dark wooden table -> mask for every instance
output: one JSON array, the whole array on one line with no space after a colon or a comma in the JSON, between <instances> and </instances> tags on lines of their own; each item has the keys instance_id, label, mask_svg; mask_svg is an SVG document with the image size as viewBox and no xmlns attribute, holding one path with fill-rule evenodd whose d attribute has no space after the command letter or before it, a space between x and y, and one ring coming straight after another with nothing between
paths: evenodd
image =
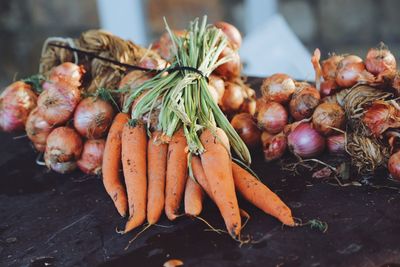
<instances>
[{"instance_id":1,"label":"dark wooden table","mask_svg":"<svg viewBox=\"0 0 400 267\"><path fill-rule=\"evenodd\" d=\"M79 172L68 175L59 175L35 164L36 156L27 139L13 139L11 135L0 133L0 266L160 266L169 259L174 258L182 260L186 266L374 266L400 266L400 194L398 190L361 186L340 187L314 180L309 175L291 176L280 171L276 164L265 164L259 152L253 155L253 167L260 177L289 204L295 216L306 220L317 219L327 222L329 226L326 234L309 226L293 228L284 227L276 220L240 200L241 206L251 214L251 219L242 233L251 235L256 242L241 246L226 235L208 231L208 227L199 220L182 217L172 223L163 217L159 225L147 230L125 250L128 243L138 231L121 236L115 232L116 227L123 224L98 178L84 177ZM202 216L217 228L223 228L223 222L214 205L207 200Z\"/></svg>"}]
</instances>

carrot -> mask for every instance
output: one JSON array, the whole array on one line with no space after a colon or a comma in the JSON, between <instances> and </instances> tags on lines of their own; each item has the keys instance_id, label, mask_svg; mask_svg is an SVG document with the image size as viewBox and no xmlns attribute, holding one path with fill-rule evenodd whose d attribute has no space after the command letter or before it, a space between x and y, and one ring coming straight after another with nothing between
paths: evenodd
<instances>
[{"instance_id":1,"label":"carrot","mask_svg":"<svg viewBox=\"0 0 400 267\"><path fill-rule=\"evenodd\" d=\"M135 127L128 124L125 124L122 135L122 158L123 170L125 178L125 183L127 188L129 211L129 218L124 231L125 233L135 228L145 222L146 216L147 185L147 176L146 178L147 170L146 166L147 154L146 152L147 148L147 138L145 126L137 124Z\"/></svg>"},{"instance_id":2,"label":"carrot","mask_svg":"<svg viewBox=\"0 0 400 267\"><path fill-rule=\"evenodd\" d=\"M229 147L225 146L229 144L228 139L224 131L217 127L215 132L216 136L208 129L204 130L200 137L200 139L206 151L201 154L201 163L213 196L214 201L218 207L224 220L229 233L232 237L236 239L240 237L241 223L241 219L233 179L231 158L228 151Z\"/></svg>"},{"instance_id":3,"label":"carrot","mask_svg":"<svg viewBox=\"0 0 400 267\"><path fill-rule=\"evenodd\" d=\"M197 156L192 156L191 164L193 173L193 175L198 183L210 198L213 199L212 193L210 188L206 177L201 163L201 159Z\"/></svg>"},{"instance_id":4,"label":"carrot","mask_svg":"<svg viewBox=\"0 0 400 267\"><path fill-rule=\"evenodd\" d=\"M202 204L204 196L204 194L203 190L199 184L193 179L192 178L188 178L186 183L184 199L184 203L185 213L192 216L196 217L197 216L201 213L202 209Z\"/></svg>"},{"instance_id":5,"label":"carrot","mask_svg":"<svg viewBox=\"0 0 400 267\"><path fill-rule=\"evenodd\" d=\"M182 199L187 178L187 143L186 138L184 134L183 129L181 129L174 133L168 146L167 167L165 199L165 212L169 220L173 220L177 218L177 213Z\"/></svg>"},{"instance_id":6,"label":"carrot","mask_svg":"<svg viewBox=\"0 0 400 267\"><path fill-rule=\"evenodd\" d=\"M164 192L165 188L165 184L167 164L167 160L168 144L158 143L161 133L159 132L154 132L151 139L149 140L148 145L147 157L148 161L148 184L147 207L147 220L150 226L158 222L164 208L165 196Z\"/></svg>"},{"instance_id":7,"label":"carrot","mask_svg":"<svg viewBox=\"0 0 400 267\"><path fill-rule=\"evenodd\" d=\"M266 213L271 215L275 217L285 224L285 225L294 226L295 224L290 208L273 192L265 185L244 169L234 162L233 161L232 166L234 182L237 190L241 193L244 198L254 205L262 210Z\"/></svg>"},{"instance_id":8,"label":"carrot","mask_svg":"<svg viewBox=\"0 0 400 267\"><path fill-rule=\"evenodd\" d=\"M121 138L123 127L127 123L129 118L127 114L123 113L118 113L114 119L108 134L105 146L103 157L102 165L103 183L106 190L109 195L112 199L117 210L121 216L125 216L127 212L128 206L127 196L119 174L119 170L121 165Z\"/></svg>"}]
</instances>

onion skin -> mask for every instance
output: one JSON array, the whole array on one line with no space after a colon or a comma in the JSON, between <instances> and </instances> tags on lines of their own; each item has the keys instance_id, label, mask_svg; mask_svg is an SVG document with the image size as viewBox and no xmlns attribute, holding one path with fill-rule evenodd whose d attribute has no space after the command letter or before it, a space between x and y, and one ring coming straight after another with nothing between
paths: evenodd
<instances>
[{"instance_id":1,"label":"onion skin","mask_svg":"<svg viewBox=\"0 0 400 267\"><path fill-rule=\"evenodd\" d=\"M288 114L285 108L280 104L276 102L268 102L260 107L259 111L257 115L257 119L259 127L267 131L272 134L277 134L283 130L288 121Z\"/></svg>"},{"instance_id":2,"label":"onion skin","mask_svg":"<svg viewBox=\"0 0 400 267\"><path fill-rule=\"evenodd\" d=\"M241 138L249 148L254 148L258 146L260 142L261 132L258 128L253 116L247 113L241 113L236 115L232 118L231 123L232 127L236 130Z\"/></svg>"},{"instance_id":3,"label":"onion skin","mask_svg":"<svg viewBox=\"0 0 400 267\"><path fill-rule=\"evenodd\" d=\"M26 122L26 127L25 127L28 138L29 138L35 147L37 151L43 152L45 151L46 143L47 138L51 131L52 131L52 127L41 115L38 109L39 108L35 108L29 115Z\"/></svg>"},{"instance_id":4,"label":"onion skin","mask_svg":"<svg viewBox=\"0 0 400 267\"><path fill-rule=\"evenodd\" d=\"M396 63L396 59L392 53L387 49L383 49L373 48L368 51L368 52L366 56L365 65L367 70L371 73L377 76L383 73L391 73L393 76L396 72L397 67Z\"/></svg>"},{"instance_id":5,"label":"onion skin","mask_svg":"<svg viewBox=\"0 0 400 267\"><path fill-rule=\"evenodd\" d=\"M60 82L54 83L45 82L43 86L44 90L40 95L38 99L38 103L39 111L49 124L54 125L60 125L65 123L72 117L73 113L81 98L81 93L78 87L70 85L71 84L59 81Z\"/></svg>"},{"instance_id":6,"label":"onion skin","mask_svg":"<svg viewBox=\"0 0 400 267\"><path fill-rule=\"evenodd\" d=\"M261 87L262 94L266 102L272 101L280 103L287 103L292 95L295 91L295 85L294 80L287 75L281 73L277 73L265 79Z\"/></svg>"},{"instance_id":7,"label":"onion skin","mask_svg":"<svg viewBox=\"0 0 400 267\"><path fill-rule=\"evenodd\" d=\"M53 68L50 73L49 78L53 83L56 83L60 81L63 82L68 83L73 86L79 87L81 85L81 81L85 72L85 71L82 67L70 62L65 62Z\"/></svg>"},{"instance_id":8,"label":"onion skin","mask_svg":"<svg viewBox=\"0 0 400 267\"><path fill-rule=\"evenodd\" d=\"M344 57L340 55L332 55L327 59L322 61L321 63L322 71L322 75L325 81L330 80L335 80L336 76L337 69L340 62Z\"/></svg>"},{"instance_id":9,"label":"onion skin","mask_svg":"<svg viewBox=\"0 0 400 267\"><path fill-rule=\"evenodd\" d=\"M290 101L289 106L290 113L295 120L298 121L312 116L314 110L318 105L320 101L320 94L316 88L306 83L302 83L297 90L293 95Z\"/></svg>"},{"instance_id":10,"label":"onion skin","mask_svg":"<svg viewBox=\"0 0 400 267\"><path fill-rule=\"evenodd\" d=\"M47 138L46 147L44 156L45 162L47 167L57 172L62 173L67 173L71 172L76 169L77 165L76 162L80 157L82 150L82 141L80 136L74 129L66 127L58 127L51 132Z\"/></svg>"},{"instance_id":11,"label":"onion skin","mask_svg":"<svg viewBox=\"0 0 400 267\"><path fill-rule=\"evenodd\" d=\"M111 104L104 100L98 98L92 97L87 97L80 102L77 107L74 114L74 126L78 133L85 137L89 139L97 139L102 137L106 134L108 130L111 125L115 113Z\"/></svg>"},{"instance_id":12,"label":"onion skin","mask_svg":"<svg viewBox=\"0 0 400 267\"><path fill-rule=\"evenodd\" d=\"M393 178L399 181L400 181L400 152L395 152L389 159L388 164L388 168L389 172Z\"/></svg>"},{"instance_id":13,"label":"onion skin","mask_svg":"<svg viewBox=\"0 0 400 267\"><path fill-rule=\"evenodd\" d=\"M225 85L225 91L221 101L222 103L221 107L223 111L229 114L231 114L237 112L240 108L244 101L244 94L243 96L242 88L238 85L234 83L230 82L226 82Z\"/></svg>"},{"instance_id":14,"label":"onion skin","mask_svg":"<svg viewBox=\"0 0 400 267\"><path fill-rule=\"evenodd\" d=\"M219 56L219 59L226 57L230 57L230 61L227 62L217 67L214 71L214 73L218 75L227 80L232 80L240 76L241 70L241 64L240 57L237 51L235 51L229 47L228 46L223 49L223 50Z\"/></svg>"},{"instance_id":15,"label":"onion skin","mask_svg":"<svg viewBox=\"0 0 400 267\"><path fill-rule=\"evenodd\" d=\"M325 141L324 137L315 130L310 123L300 123L297 127L290 132L288 136L288 144L289 148L294 154L303 158L312 158L317 156L323 152L325 147Z\"/></svg>"},{"instance_id":16,"label":"onion skin","mask_svg":"<svg viewBox=\"0 0 400 267\"><path fill-rule=\"evenodd\" d=\"M326 144L328 152L332 154L338 155L342 155L346 154L345 144L346 144L345 134L340 134L336 135L328 136L326 139Z\"/></svg>"},{"instance_id":17,"label":"onion skin","mask_svg":"<svg viewBox=\"0 0 400 267\"><path fill-rule=\"evenodd\" d=\"M37 98L36 94L32 91L31 86L21 81L17 81L8 86L0 95L0 130L7 132L12 132L26 129L25 128L25 124L30 112L36 107L37 102Z\"/></svg>"},{"instance_id":18,"label":"onion skin","mask_svg":"<svg viewBox=\"0 0 400 267\"><path fill-rule=\"evenodd\" d=\"M224 34L226 35L228 40L229 40L230 44L233 48L235 50L239 49L241 46L242 41L242 37L238 29L234 26L233 25L223 21L221 21L214 23L214 25L217 28L221 29Z\"/></svg>"},{"instance_id":19,"label":"onion skin","mask_svg":"<svg viewBox=\"0 0 400 267\"><path fill-rule=\"evenodd\" d=\"M285 153L287 149L287 137L282 133L276 135L272 135L267 132L263 132L261 137L263 148L265 162L266 161L268 162L276 160L282 157Z\"/></svg>"},{"instance_id":20,"label":"onion skin","mask_svg":"<svg viewBox=\"0 0 400 267\"><path fill-rule=\"evenodd\" d=\"M87 140L84 144L82 153L81 157L77 162L79 169L86 174L90 174L99 175L101 174L101 170L104 150L105 146L105 139L94 139L92 140Z\"/></svg>"},{"instance_id":21,"label":"onion skin","mask_svg":"<svg viewBox=\"0 0 400 267\"><path fill-rule=\"evenodd\" d=\"M330 135L336 132L333 128L343 129L345 122L345 114L342 108L338 104L325 102L321 104L316 108L312 117L312 121L315 129L322 134L326 136Z\"/></svg>"}]
</instances>

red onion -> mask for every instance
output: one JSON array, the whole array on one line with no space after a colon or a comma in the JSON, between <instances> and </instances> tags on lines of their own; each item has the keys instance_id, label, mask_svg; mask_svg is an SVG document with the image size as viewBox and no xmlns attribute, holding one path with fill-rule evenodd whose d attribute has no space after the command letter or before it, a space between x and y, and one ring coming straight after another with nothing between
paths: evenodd
<instances>
[{"instance_id":1,"label":"red onion","mask_svg":"<svg viewBox=\"0 0 400 267\"><path fill-rule=\"evenodd\" d=\"M81 158L76 162L80 170L85 173L88 174L100 175L101 173L102 162L103 158L103 154L105 146L105 140L101 139L95 139L91 140L87 140L84 144L82 153Z\"/></svg>"},{"instance_id":2,"label":"red onion","mask_svg":"<svg viewBox=\"0 0 400 267\"><path fill-rule=\"evenodd\" d=\"M111 104L108 102L99 98L91 97L87 97L79 103L75 111L74 116L74 126L77 131L83 136L90 139L97 139L105 135L109 128L112 122L115 113Z\"/></svg>"},{"instance_id":3,"label":"red onion","mask_svg":"<svg viewBox=\"0 0 400 267\"><path fill-rule=\"evenodd\" d=\"M25 128L25 124L28 116L31 111L36 107L37 98L36 94L32 91L31 86L21 81L19 81L11 84L1 93L0 98L0 130L7 132L22 130Z\"/></svg>"},{"instance_id":4,"label":"red onion","mask_svg":"<svg viewBox=\"0 0 400 267\"><path fill-rule=\"evenodd\" d=\"M321 65L322 69L322 75L325 81L331 80L335 80L336 76L337 69L340 62L344 57L340 55L332 55L327 59L323 61L322 61Z\"/></svg>"},{"instance_id":5,"label":"red onion","mask_svg":"<svg viewBox=\"0 0 400 267\"><path fill-rule=\"evenodd\" d=\"M253 116L247 113L241 113L236 115L235 115L231 121L232 127L237 131L239 135L248 147L252 148L256 147L259 143L261 134L260 130L258 128Z\"/></svg>"},{"instance_id":6,"label":"red onion","mask_svg":"<svg viewBox=\"0 0 400 267\"><path fill-rule=\"evenodd\" d=\"M297 90L293 95L291 100L289 106L290 113L295 120L301 120L307 118L311 116L314 110L318 105L320 101L320 95L316 88L307 83L296 83Z\"/></svg>"},{"instance_id":7,"label":"red onion","mask_svg":"<svg viewBox=\"0 0 400 267\"><path fill-rule=\"evenodd\" d=\"M388 168L389 172L393 178L399 181L400 181L400 151L395 153L389 158L388 164Z\"/></svg>"},{"instance_id":8,"label":"red onion","mask_svg":"<svg viewBox=\"0 0 400 267\"><path fill-rule=\"evenodd\" d=\"M281 132L287 123L288 121L288 114L285 108L280 104L276 102L268 102L261 107L258 113L257 118L258 123L260 128L262 128L269 132L269 133L274 134Z\"/></svg>"},{"instance_id":9,"label":"red onion","mask_svg":"<svg viewBox=\"0 0 400 267\"><path fill-rule=\"evenodd\" d=\"M234 113L239 110L244 101L244 96L242 90L242 88L237 84L230 82L226 82L225 85L225 91L221 101L222 103L221 107L224 112L229 113Z\"/></svg>"},{"instance_id":10,"label":"red onion","mask_svg":"<svg viewBox=\"0 0 400 267\"><path fill-rule=\"evenodd\" d=\"M226 22L221 21L214 23L214 26L222 30L222 31L227 37L232 47L236 50L240 48L242 41L242 37L239 31L236 27L231 24L230 24Z\"/></svg>"},{"instance_id":11,"label":"red onion","mask_svg":"<svg viewBox=\"0 0 400 267\"><path fill-rule=\"evenodd\" d=\"M29 115L26 122L26 126L25 129L28 137L32 142L36 149L41 152L44 152L46 145L46 141L48 136L52 130L51 126L41 115L38 109L39 108L35 108Z\"/></svg>"},{"instance_id":12,"label":"red onion","mask_svg":"<svg viewBox=\"0 0 400 267\"><path fill-rule=\"evenodd\" d=\"M267 162L272 161L278 159L282 157L286 151L287 147L287 140L286 136L282 133L276 134L278 135L272 135L267 132L263 132L261 138L263 146L264 157Z\"/></svg>"},{"instance_id":13,"label":"red onion","mask_svg":"<svg viewBox=\"0 0 400 267\"><path fill-rule=\"evenodd\" d=\"M220 59L225 57L229 57L230 59L229 61L217 67L214 72L218 75L226 79L227 80L232 80L235 78L239 77L241 72L241 64L240 57L237 51L235 51L229 47L228 46L224 48L224 49L219 56Z\"/></svg>"},{"instance_id":14,"label":"red onion","mask_svg":"<svg viewBox=\"0 0 400 267\"><path fill-rule=\"evenodd\" d=\"M394 107L388 103L383 101L374 101L370 107L366 111L362 119L363 122L374 136L379 137L383 133L389 128L396 128L400 127L400 112Z\"/></svg>"},{"instance_id":15,"label":"red onion","mask_svg":"<svg viewBox=\"0 0 400 267\"><path fill-rule=\"evenodd\" d=\"M40 95L38 99L38 105L39 111L49 124L54 125L58 125L66 123L72 116L75 109L80 100L81 94L80 90L76 87L64 82L58 81L60 82L54 83L45 82L43 86L44 90Z\"/></svg>"},{"instance_id":16,"label":"red onion","mask_svg":"<svg viewBox=\"0 0 400 267\"><path fill-rule=\"evenodd\" d=\"M316 108L312 117L312 121L315 129L322 134L326 136L330 135L336 132L334 128L343 129L345 122L345 114L342 108L337 103L332 103L324 102Z\"/></svg>"},{"instance_id":17,"label":"red onion","mask_svg":"<svg viewBox=\"0 0 400 267\"><path fill-rule=\"evenodd\" d=\"M394 56L388 49L384 48L373 48L368 51L368 52L366 56L365 64L368 71L373 74L377 76L378 76L383 73L392 74L394 75L396 71L397 66L396 65L396 59Z\"/></svg>"},{"instance_id":18,"label":"red onion","mask_svg":"<svg viewBox=\"0 0 400 267\"><path fill-rule=\"evenodd\" d=\"M360 57L352 55L350 55L343 58L340 62L337 68L336 79L336 83L341 87L351 87L359 82L373 82L374 78L372 74L366 71L365 65Z\"/></svg>"},{"instance_id":19,"label":"red onion","mask_svg":"<svg viewBox=\"0 0 400 267\"><path fill-rule=\"evenodd\" d=\"M337 134L339 135L335 135L329 136L327 137L326 142L327 149L329 153L334 154L341 155L346 153L345 145L346 143L345 134Z\"/></svg>"},{"instance_id":20,"label":"red onion","mask_svg":"<svg viewBox=\"0 0 400 267\"><path fill-rule=\"evenodd\" d=\"M60 81L68 83L72 85L72 86L79 87L81 84L82 77L85 72L85 71L82 67L70 62L65 62L53 68L50 73L49 80L50 80L54 83L56 83Z\"/></svg>"},{"instance_id":21,"label":"red onion","mask_svg":"<svg viewBox=\"0 0 400 267\"><path fill-rule=\"evenodd\" d=\"M311 158L317 156L322 153L325 147L325 141L324 137L319 134L311 125L310 123L300 123L293 131L289 133L288 138L288 142L289 148L294 154L299 156L303 158Z\"/></svg>"},{"instance_id":22,"label":"red onion","mask_svg":"<svg viewBox=\"0 0 400 267\"><path fill-rule=\"evenodd\" d=\"M75 170L77 166L76 162L80 157L82 150L82 142L81 138L77 132L73 129L66 127L60 127L55 129L51 132L47 138L46 148L44 156L45 162L47 167L57 172L62 173L67 173Z\"/></svg>"},{"instance_id":23,"label":"red onion","mask_svg":"<svg viewBox=\"0 0 400 267\"><path fill-rule=\"evenodd\" d=\"M261 87L262 94L264 98L267 102L272 101L280 103L285 103L289 101L291 96L295 91L295 85L294 80L285 74L277 73L265 79Z\"/></svg>"},{"instance_id":24,"label":"red onion","mask_svg":"<svg viewBox=\"0 0 400 267\"><path fill-rule=\"evenodd\" d=\"M225 90L225 85L223 79L215 75L210 75L209 78L209 85L213 86L216 91L218 94L218 104L221 105L222 103L222 98L224 94Z\"/></svg>"}]
</instances>

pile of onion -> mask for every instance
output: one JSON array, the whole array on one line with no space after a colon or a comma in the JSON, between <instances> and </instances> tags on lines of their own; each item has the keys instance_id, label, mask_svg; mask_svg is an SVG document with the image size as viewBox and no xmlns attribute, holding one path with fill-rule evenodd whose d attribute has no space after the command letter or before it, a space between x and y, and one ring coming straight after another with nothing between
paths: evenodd
<instances>
[{"instance_id":1,"label":"pile of onion","mask_svg":"<svg viewBox=\"0 0 400 267\"><path fill-rule=\"evenodd\" d=\"M263 129L272 134L276 134L282 131L288 122L288 114L284 106L276 102L269 102L262 104L258 111L257 117L257 121L260 128Z\"/></svg>"},{"instance_id":2,"label":"pile of onion","mask_svg":"<svg viewBox=\"0 0 400 267\"><path fill-rule=\"evenodd\" d=\"M281 158L285 153L287 149L287 138L283 132L280 133L276 135L273 135L267 132L263 132L261 136L262 145L263 147L264 159L268 162Z\"/></svg>"},{"instance_id":3,"label":"pile of onion","mask_svg":"<svg viewBox=\"0 0 400 267\"><path fill-rule=\"evenodd\" d=\"M248 113L241 113L236 115L235 115L231 121L231 124L245 143L249 148L256 148L260 141L261 132L258 128L253 116Z\"/></svg>"},{"instance_id":4,"label":"pile of onion","mask_svg":"<svg viewBox=\"0 0 400 267\"><path fill-rule=\"evenodd\" d=\"M293 95L290 101L289 106L290 113L296 121L311 117L315 108L317 107L320 101L320 94L316 88L307 83L296 83L296 91Z\"/></svg>"},{"instance_id":5,"label":"pile of onion","mask_svg":"<svg viewBox=\"0 0 400 267\"><path fill-rule=\"evenodd\" d=\"M87 140L84 144L82 153L80 159L76 162L80 170L87 174L101 175L102 162L105 145L105 139L93 139L91 140Z\"/></svg>"},{"instance_id":6,"label":"pile of onion","mask_svg":"<svg viewBox=\"0 0 400 267\"><path fill-rule=\"evenodd\" d=\"M71 172L76 169L77 165L77 161L80 157L82 150L82 141L80 136L74 129L66 127L59 127L55 129L48 135L46 145L44 157L45 161L47 167L59 173L67 173Z\"/></svg>"},{"instance_id":7,"label":"pile of onion","mask_svg":"<svg viewBox=\"0 0 400 267\"><path fill-rule=\"evenodd\" d=\"M336 132L335 129L342 129L345 124L345 115L344 111L341 106L335 103L330 103L326 102L319 105L315 110L312 117L312 122L315 129L322 134L326 136L330 135Z\"/></svg>"},{"instance_id":8,"label":"pile of onion","mask_svg":"<svg viewBox=\"0 0 400 267\"><path fill-rule=\"evenodd\" d=\"M0 96L0 130L7 132L22 130L25 128L25 124L29 114L36 106L37 102L37 98L36 94L32 91L31 86L21 81L17 81L10 85L4 90Z\"/></svg>"},{"instance_id":9,"label":"pile of onion","mask_svg":"<svg viewBox=\"0 0 400 267\"><path fill-rule=\"evenodd\" d=\"M304 122L299 124L293 129L291 131L288 136L288 146L292 153L303 158L310 158L315 157L319 155L324 151L325 145L325 139L319 132L314 129L310 123Z\"/></svg>"},{"instance_id":10,"label":"pile of onion","mask_svg":"<svg viewBox=\"0 0 400 267\"><path fill-rule=\"evenodd\" d=\"M281 73L277 73L265 79L261 87L262 95L266 102L272 101L280 103L287 103L290 99L292 95L295 91L295 83L293 79L287 75Z\"/></svg>"},{"instance_id":11,"label":"pile of onion","mask_svg":"<svg viewBox=\"0 0 400 267\"><path fill-rule=\"evenodd\" d=\"M25 129L28 137L31 141L36 149L37 150L41 152L44 152L46 145L46 141L48 136L52 130L52 126L46 121L40 113L38 109L39 108L35 108L29 115L27 119Z\"/></svg>"}]
</instances>

